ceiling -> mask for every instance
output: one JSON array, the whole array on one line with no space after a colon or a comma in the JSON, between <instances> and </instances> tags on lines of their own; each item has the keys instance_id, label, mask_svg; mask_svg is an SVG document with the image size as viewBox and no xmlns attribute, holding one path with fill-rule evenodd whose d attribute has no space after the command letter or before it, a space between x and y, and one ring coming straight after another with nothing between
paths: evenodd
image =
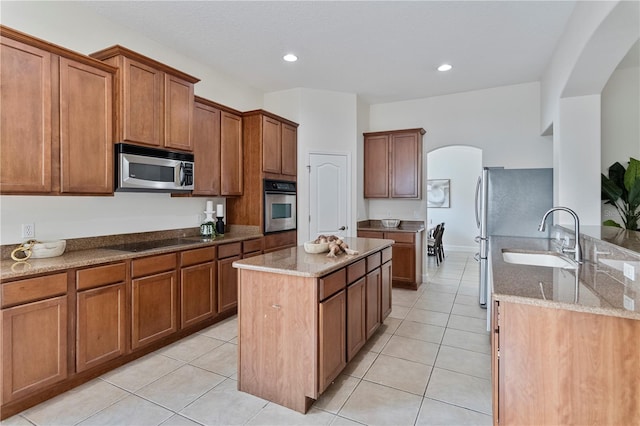
<instances>
[{"instance_id":1,"label":"ceiling","mask_svg":"<svg viewBox=\"0 0 640 426\"><path fill-rule=\"evenodd\" d=\"M86 1L83 5L110 20L130 28L159 43L196 59L253 87L269 92L301 87L359 94L367 103L383 103L442 95L540 80L576 2L572 1L197 1ZM296 63L285 63L281 57L290 51L300 57ZM455 67L449 72L437 72L436 67L445 62Z\"/></svg>"}]
</instances>

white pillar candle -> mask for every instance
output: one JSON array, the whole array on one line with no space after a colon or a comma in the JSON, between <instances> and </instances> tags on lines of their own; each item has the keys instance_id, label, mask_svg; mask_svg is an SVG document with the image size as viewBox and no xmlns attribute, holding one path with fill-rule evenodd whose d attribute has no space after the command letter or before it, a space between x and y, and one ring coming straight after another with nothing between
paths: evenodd
<instances>
[{"instance_id":1,"label":"white pillar candle","mask_svg":"<svg viewBox=\"0 0 640 426\"><path fill-rule=\"evenodd\" d=\"M217 217L224 217L224 209L223 204L217 204L217 214L216 212Z\"/></svg>"},{"instance_id":2,"label":"white pillar candle","mask_svg":"<svg viewBox=\"0 0 640 426\"><path fill-rule=\"evenodd\" d=\"M206 201L206 211L208 212L212 212L213 210L213 201Z\"/></svg>"}]
</instances>

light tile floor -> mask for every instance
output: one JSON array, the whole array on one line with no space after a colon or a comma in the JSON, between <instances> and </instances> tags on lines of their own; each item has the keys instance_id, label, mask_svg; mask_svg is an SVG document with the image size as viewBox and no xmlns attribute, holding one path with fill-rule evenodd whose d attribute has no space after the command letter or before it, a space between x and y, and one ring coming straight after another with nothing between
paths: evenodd
<instances>
[{"instance_id":1,"label":"light tile floor","mask_svg":"<svg viewBox=\"0 0 640 426\"><path fill-rule=\"evenodd\" d=\"M447 252L445 261L438 266L429 258L428 281L416 291L393 289L393 311L379 330L309 411L304 415L237 390L237 317L231 318L106 374L99 378L3 421L1 425L241 425L491 425L490 343L486 327L486 312L477 305L478 265L469 253Z\"/></svg>"}]
</instances>

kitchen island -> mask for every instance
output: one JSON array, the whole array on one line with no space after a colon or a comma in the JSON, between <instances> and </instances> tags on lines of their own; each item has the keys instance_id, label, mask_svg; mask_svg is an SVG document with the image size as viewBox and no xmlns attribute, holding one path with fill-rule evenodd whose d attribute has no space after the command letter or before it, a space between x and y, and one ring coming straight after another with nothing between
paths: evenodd
<instances>
[{"instance_id":1,"label":"kitchen island","mask_svg":"<svg viewBox=\"0 0 640 426\"><path fill-rule=\"evenodd\" d=\"M238 290L239 353L238 362L238 386L240 390L304 413L331 383L377 329L391 310L391 247L393 240L361 238L344 238L345 242L359 254L327 257L326 253L314 254L306 253L303 246L278 251L234 262L233 266L239 269Z\"/></svg>"},{"instance_id":2,"label":"kitchen island","mask_svg":"<svg viewBox=\"0 0 640 426\"><path fill-rule=\"evenodd\" d=\"M608 424L615 425L640 424L640 289L638 281L624 278L620 270L623 262L638 266L638 259L619 260L612 247L605 248L600 241L596 243L582 239L586 261L575 269L507 263L503 258L503 250L526 253L558 251L555 240L531 238L491 237L491 264L493 280L491 318L493 405L494 425L520 424L553 425L562 424Z\"/></svg>"}]
</instances>

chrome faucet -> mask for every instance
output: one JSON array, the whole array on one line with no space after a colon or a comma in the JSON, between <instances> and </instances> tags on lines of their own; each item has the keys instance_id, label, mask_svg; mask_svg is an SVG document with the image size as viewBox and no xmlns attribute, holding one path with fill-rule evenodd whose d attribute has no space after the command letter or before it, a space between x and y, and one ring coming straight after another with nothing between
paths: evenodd
<instances>
[{"instance_id":1,"label":"chrome faucet","mask_svg":"<svg viewBox=\"0 0 640 426\"><path fill-rule=\"evenodd\" d=\"M572 210L566 207L553 207L544 214L538 229L541 233L545 231L545 222L549 214L555 211L564 211L570 213L573 217L574 221L575 233L575 244L573 249L563 247L562 252L574 253L574 260L581 265L582 261L582 252L579 240L580 232L580 224L579 219L576 213Z\"/></svg>"}]
</instances>

